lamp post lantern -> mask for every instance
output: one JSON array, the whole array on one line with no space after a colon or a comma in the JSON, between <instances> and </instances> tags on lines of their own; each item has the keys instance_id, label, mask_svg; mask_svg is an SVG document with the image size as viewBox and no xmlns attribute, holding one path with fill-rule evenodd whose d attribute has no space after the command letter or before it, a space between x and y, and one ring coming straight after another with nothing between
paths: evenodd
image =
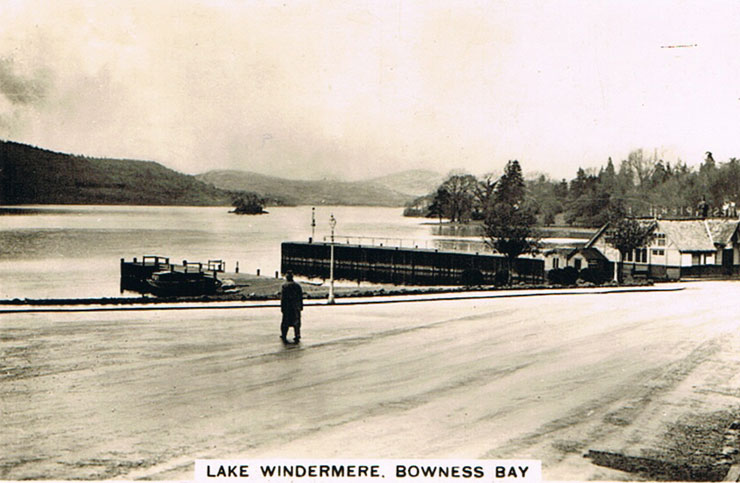
<instances>
[{"instance_id":1,"label":"lamp post lantern","mask_svg":"<svg viewBox=\"0 0 740 483\"><path fill-rule=\"evenodd\" d=\"M334 232L337 221L332 213L330 216L331 237L330 254L330 283L328 300L328 304L335 304L334 295Z\"/></svg>"}]
</instances>

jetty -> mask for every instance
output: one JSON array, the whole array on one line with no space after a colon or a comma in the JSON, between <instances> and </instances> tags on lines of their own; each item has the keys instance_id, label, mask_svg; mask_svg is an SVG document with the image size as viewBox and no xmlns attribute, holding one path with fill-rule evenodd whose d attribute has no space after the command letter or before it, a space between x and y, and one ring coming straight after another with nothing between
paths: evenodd
<instances>
[{"instance_id":1,"label":"jetty","mask_svg":"<svg viewBox=\"0 0 740 483\"><path fill-rule=\"evenodd\" d=\"M508 270L508 260L503 255L441 251L437 249L390 247L334 243L334 278L359 282L386 283L401 285L473 285L494 284L497 273ZM312 278L329 279L330 273L332 243L320 242L283 242L281 246L281 271ZM514 261L512 273L515 281L535 283L544 281L544 261L536 259L519 258Z\"/></svg>"},{"instance_id":2,"label":"jetty","mask_svg":"<svg viewBox=\"0 0 740 483\"><path fill-rule=\"evenodd\" d=\"M143 256L140 260L134 257L132 261L120 260L120 291L130 290L142 293L151 293L155 295L191 295L214 294L222 284L217 275L225 271L225 264L223 260L209 260L205 263L201 262L190 262L183 260L181 264L171 263L169 257L153 255Z\"/></svg>"}]
</instances>

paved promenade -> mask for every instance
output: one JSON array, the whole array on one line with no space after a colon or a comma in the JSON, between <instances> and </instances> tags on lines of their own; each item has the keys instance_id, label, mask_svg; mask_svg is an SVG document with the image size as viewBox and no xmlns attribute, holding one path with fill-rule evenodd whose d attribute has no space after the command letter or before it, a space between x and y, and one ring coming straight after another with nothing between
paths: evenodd
<instances>
[{"instance_id":1,"label":"paved promenade","mask_svg":"<svg viewBox=\"0 0 740 483\"><path fill-rule=\"evenodd\" d=\"M740 320L737 316L740 282L706 282L658 287L681 290L601 294L594 290L568 291L488 298L482 292L471 298L394 303L307 305L304 315L304 342L298 347L284 347L278 338L279 312L273 304L225 309L191 307L187 310L134 310L10 313L0 314L0 414L0 479L191 479L193 459L241 457L400 458L540 458L545 479L640 479L638 474L597 465L585 455L591 450L691 463L679 450L697 442L681 439L676 427L709 426L719 433L740 414ZM693 454L720 462L722 445L704 441Z\"/></svg>"}]
</instances>

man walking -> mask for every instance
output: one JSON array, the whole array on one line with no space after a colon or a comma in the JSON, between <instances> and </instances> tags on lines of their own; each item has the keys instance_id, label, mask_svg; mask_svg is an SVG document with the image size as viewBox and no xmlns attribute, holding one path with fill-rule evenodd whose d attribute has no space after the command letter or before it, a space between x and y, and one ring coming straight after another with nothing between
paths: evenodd
<instances>
[{"instance_id":1,"label":"man walking","mask_svg":"<svg viewBox=\"0 0 740 483\"><path fill-rule=\"evenodd\" d=\"M294 327L294 343L300 342L301 313L303 306L303 293L299 284L293 280L293 273L289 271L285 274L286 282L283 284L281 292L281 310L282 314L281 333L281 340L287 344L287 335L290 327Z\"/></svg>"}]
</instances>

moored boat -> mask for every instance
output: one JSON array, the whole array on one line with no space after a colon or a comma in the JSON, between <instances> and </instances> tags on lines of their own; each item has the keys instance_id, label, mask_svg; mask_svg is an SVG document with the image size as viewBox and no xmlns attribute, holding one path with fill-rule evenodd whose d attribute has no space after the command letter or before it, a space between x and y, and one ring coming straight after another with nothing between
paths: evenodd
<instances>
[{"instance_id":1,"label":"moored boat","mask_svg":"<svg viewBox=\"0 0 740 483\"><path fill-rule=\"evenodd\" d=\"M152 293L158 296L206 295L215 293L221 285L221 281L216 278L215 274L211 276L203 272L160 271L154 273L145 281Z\"/></svg>"}]
</instances>

